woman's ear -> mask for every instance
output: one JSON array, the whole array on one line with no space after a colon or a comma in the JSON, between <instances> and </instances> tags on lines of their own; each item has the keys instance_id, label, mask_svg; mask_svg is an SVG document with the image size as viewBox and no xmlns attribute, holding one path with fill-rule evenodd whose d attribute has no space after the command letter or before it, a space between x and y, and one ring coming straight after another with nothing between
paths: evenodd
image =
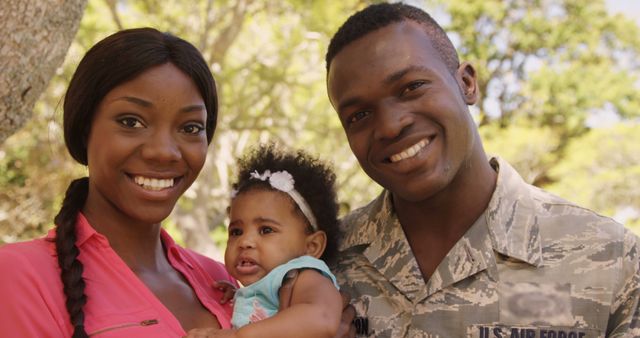
<instances>
[{"instance_id":1,"label":"woman's ear","mask_svg":"<svg viewBox=\"0 0 640 338\"><path fill-rule=\"evenodd\" d=\"M306 254L312 256L316 258L320 258L325 250L327 239L326 233L323 231L316 231L316 232L309 234L306 239Z\"/></svg>"},{"instance_id":2,"label":"woman's ear","mask_svg":"<svg viewBox=\"0 0 640 338\"><path fill-rule=\"evenodd\" d=\"M476 103L478 99L478 92L477 75L475 70L473 66L467 62L463 62L459 67L456 74L456 79L461 90L464 100L467 105L472 105Z\"/></svg>"}]
</instances>

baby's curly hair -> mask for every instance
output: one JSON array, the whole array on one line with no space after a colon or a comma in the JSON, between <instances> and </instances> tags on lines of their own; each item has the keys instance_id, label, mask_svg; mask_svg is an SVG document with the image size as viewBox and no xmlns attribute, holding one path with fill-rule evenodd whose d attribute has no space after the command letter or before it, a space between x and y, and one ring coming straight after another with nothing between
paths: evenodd
<instances>
[{"instance_id":1,"label":"baby's curly hair","mask_svg":"<svg viewBox=\"0 0 640 338\"><path fill-rule=\"evenodd\" d=\"M276 190L267 182L252 178L251 173L255 171L261 174L268 170L272 173L285 170L293 176L295 189L305 199L318 223L318 228L326 233L327 239L326 247L321 257L329 265L334 262L337 251L338 219L338 206L335 185L336 176L330 166L302 150L298 150L294 152L286 150L272 143L261 145L253 149L244 156L238 160L238 172L237 181L233 185L233 189L239 194L255 189ZM313 229L295 201L296 210L307 222L309 231L313 233Z\"/></svg>"}]
</instances>

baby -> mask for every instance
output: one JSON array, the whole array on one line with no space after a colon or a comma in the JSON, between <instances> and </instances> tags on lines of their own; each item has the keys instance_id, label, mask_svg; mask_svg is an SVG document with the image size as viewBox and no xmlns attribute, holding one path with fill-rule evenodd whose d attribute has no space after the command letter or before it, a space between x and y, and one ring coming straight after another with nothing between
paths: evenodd
<instances>
[{"instance_id":1,"label":"baby","mask_svg":"<svg viewBox=\"0 0 640 338\"><path fill-rule=\"evenodd\" d=\"M328 166L301 151L294 153L283 152L271 144L257 149L239 161L239 174L229 208L228 240L225 255L225 265L230 274L244 286L236 291L232 322L234 329L203 333L202 337L334 337L338 328L342 311L342 302L335 279L325 263L331 261L336 252L337 214L336 194L334 188L335 176Z\"/></svg>"}]
</instances>

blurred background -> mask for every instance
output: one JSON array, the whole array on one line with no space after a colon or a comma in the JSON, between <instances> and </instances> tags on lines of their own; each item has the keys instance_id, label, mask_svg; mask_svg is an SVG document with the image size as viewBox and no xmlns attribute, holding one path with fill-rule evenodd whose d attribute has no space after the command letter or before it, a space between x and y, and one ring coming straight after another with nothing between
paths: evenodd
<instances>
[{"instance_id":1,"label":"blurred background","mask_svg":"<svg viewBox=\"0 0 640 338\"><path fill-rule=\"evenodd\" d=\"M57 67L26 123L0 143L0 245L42 235L50 228L69 181L86 173L85 168L73 162L65 150L61 126L62 98L71 75L84 52L97 41L122 28L149 26L173 33L194 43L205 55L217 81L221 104L217 131L209 150L208 160L198 180L181 200L165 225L181 244L219 259L226 239L226 208L237 157L259 142L274 141L306 150L332 163L338 177L342 213L363 205L382 190L364 175L351 153L341 126L326 96L324 55L330 37L351 13L375 1L353 0L189 0L91 0L82 2L81 20L61 67ZM508 159L528 182L615 219L640 235L640 1L592 0L426 0L408 2L429 11L448 31L463 60L470 61L478 70L481 99L472 109L488 152Z\"/></svg>"}]
</instances>

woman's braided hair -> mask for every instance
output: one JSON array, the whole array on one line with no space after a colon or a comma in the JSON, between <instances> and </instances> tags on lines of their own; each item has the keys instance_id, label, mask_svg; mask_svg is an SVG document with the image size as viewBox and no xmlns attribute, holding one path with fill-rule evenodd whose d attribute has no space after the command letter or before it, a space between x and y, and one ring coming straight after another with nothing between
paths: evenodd
<instances>
[{"instance_id":1,"label":"woman's braided hair","mask_svg":"<svg viewBox=\"0 0 640 338\"><path fill-rule=\"evenodd\" d=\"M79 64L72 78L64 100L64 130L66 146L72 157L81 164L87 165L87 144L94 115L101 100L115 87L134 78L153 67L171 63L191 78L199 90L207 111L206 130L208 143L212 139L216 126L218 105L216 88L214 80L206 62L198 50L190 43L173 35L150 28L138 28L120 31L100 41L88 51ZM82 263L78 258L80 252L77 245L76 222L78 214L82 209L89 194L89 177L74 180L68 187L61 209L54 219L57 226L55 243L66 302L66 307L74 329L73 338L88 337L84 324L84 313L83 308L87 301Z\"/></svg>"},{"instance_id":2,"label":"woman's braided hair","mask_svg":"<svg viewBox=\"0 0 640 338\"><path fill-rule=\"evenodd\" d=\"M68 187L63 204L59 212L54 219L56 226L56 237L55 242L58 261L61 271L61 277L63 284L63 289L66 296L66 307L70 317L74 330L73 338L80 337L88 337L84 329L84 313L82 309L88 299L84 293L85 287L85 282L82 277L83 269L83 265L77 258L79 254L79 250L76 244L76 236L75 225L77 214L84 203L88 194L88 178L84 177L74 180Z\"/></svg>"}]
</instances>

